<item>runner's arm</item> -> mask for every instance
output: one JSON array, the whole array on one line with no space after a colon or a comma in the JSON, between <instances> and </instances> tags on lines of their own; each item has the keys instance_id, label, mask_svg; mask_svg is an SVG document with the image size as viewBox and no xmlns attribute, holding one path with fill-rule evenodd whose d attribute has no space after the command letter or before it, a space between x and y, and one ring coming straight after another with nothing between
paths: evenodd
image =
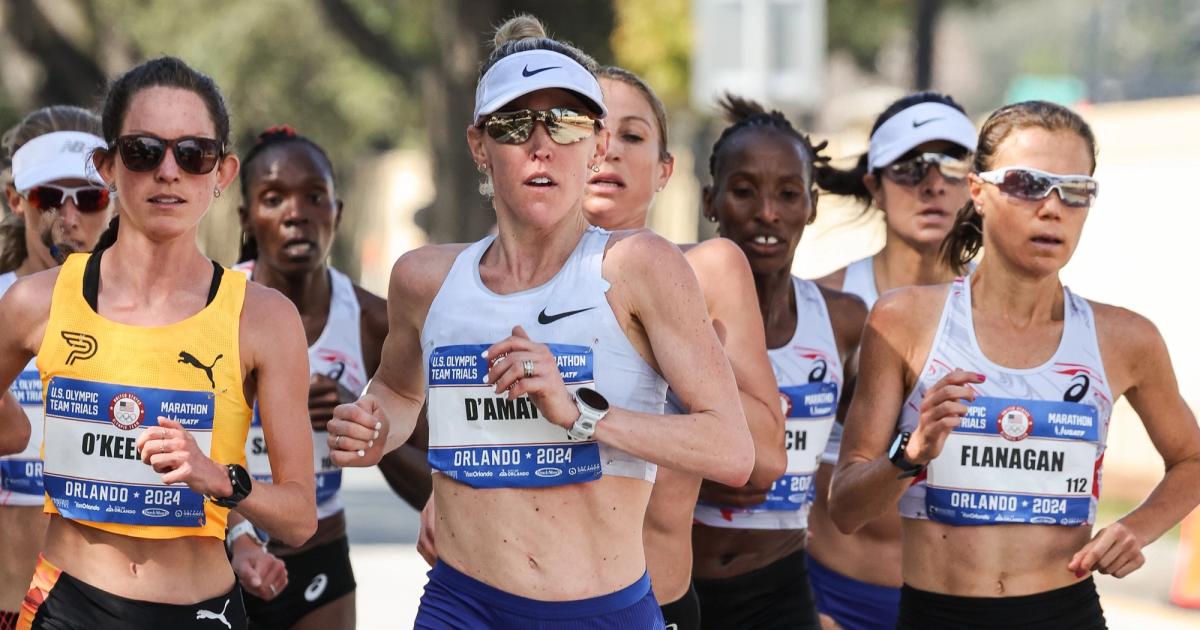
<instances>
[{"instance_id":1,"label":"runner's arm","mask_svg":"<svg viewBox=\"0 0 1200 630\"><path fill-rule=\"evenodd\" d=\"M1111 341L1109 356L1118 356L1124 365L1109 375L1110 380L1130 382L1124 394L1142 421L1151 440L1164 462L1165 474L1145 501L1111 526L1096 533L1092 541L1073 558L1069 568L1084 571L1097 570L1121 578L1142 565L1140 550L1178 523L1200 502L1200 484L1195 483L1200 476L1200 431L1195 416L1181 395L1167 347L1159 331L1148 319L1127 310L1097 304L1097 329L1115 331L1105 337Z\"/></svg>"},{"instance_id":2,"label":"runner's arm","mask_svg":"<svg viewBox=\"0 0 1200 630\"><path fill-rule=\"evenodd\" d=\"M300 546L310 538L316 529L315 487L311 431L306 398L294 395L308 390L309 374L306 339L297 309L286 297L271 289L249 283L242 318L242 349L250 351L257 385L257 400L272 473L272 483L255 482L251 494L236 507L244 517L290 546ZM225 478L226 493L213 496L227 496L232 489Z\"/></svg>"},{"instance_id":3,"label":"runner's arm","mask_svg":"<svg viewBox=\"0 0 1200 630\"><path fill-rule=\"evenodd\" d=\"M733 486L745 485L754 467L754 445L739 398L734 375L712 325L695 274L676 246L645 230L626 237L611 247L604 263L605 277L620 288L630 312L643 326L660 371L690 413L660 416L615 407L597 427L595 439L654 463ZM569 425L579 415L572 410Z\"/></svg>"},{"instance_id":4,"label":"runner's arm","mask_svg":"<svg viewBox=\"0 0 1200 630\"><path fill-rule=\"evenodd\" d=\"M694 268L733 372L742 406L755 449L755 465L749 481L749 487L764 490L768 489L786 472L787 458L784 442L785 423L780 403L780 394L767 352L765 335L751 270L745 254L728 239L716 238L697 245L688 251L687 258Z\"/></svg>"},{"instance_id":5,"label":"runner's arm","mask_svg":"<svg viewBox=\"0 0 1200 630\"><path fill-rule=\"evenodd\" d=\"M34 355L34 339L40 339L44 332L53 284L52 278L47 282L45 278L31 277L17 281L0 299L0 320L6 323L0 327L0 420L0 456L21 452L26 447L31 435L31 425L15 396L10 392L9 388Z\"/></svg>"}]
</instances>

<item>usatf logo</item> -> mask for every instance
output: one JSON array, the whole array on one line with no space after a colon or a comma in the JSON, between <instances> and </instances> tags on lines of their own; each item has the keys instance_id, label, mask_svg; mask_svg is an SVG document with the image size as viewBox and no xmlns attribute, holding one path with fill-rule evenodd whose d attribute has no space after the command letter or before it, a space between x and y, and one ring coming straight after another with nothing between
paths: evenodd
<instances>
[{"instance_id":1,"label":"usatf logo","mask_svg":"<svg viewBox=\"0 0 1200 630\"><path fill-rule=\"evenodd\" d=\"M134 393L121 393L113 397L109 410L111 420L114 425L123 430L130 430L140 426L144 418L145 411L143 402Z\"/></svg>"},{"instance_id":2,"label":"usatf logo","mask_svg":"<svg viewBox=\"0 0 1200 630\"><path fill-rule=\"evenodd\" d=\"M66 342L72 349L65 362L67 365L71 365L78 360L86 360L92 358L96 353L98 346L96 339L91 335L84 333L63 330L60 334Z\"/></svg>"}]
</instances>

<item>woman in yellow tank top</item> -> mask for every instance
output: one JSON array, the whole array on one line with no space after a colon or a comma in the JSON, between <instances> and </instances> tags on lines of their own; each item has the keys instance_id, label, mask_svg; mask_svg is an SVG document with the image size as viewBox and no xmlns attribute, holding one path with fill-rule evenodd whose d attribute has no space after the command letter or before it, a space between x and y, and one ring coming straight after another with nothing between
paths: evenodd
<instances>
[{"instance_id":1,"label":"woman in yellow tank top","mask_svg":"<svg viewBox=\"0 0 1200 630\"><path fill-rule=\"evenodd\" d=\"M197 226L213 200L237 176L238 160L228 149L229 122L223 99L213 81L174 58L159 58L133 68L110 86L103 114L103 135L108 148L95 153L93 163L118 194L121 222L115 219L92 255L72 255L61 268L22 278L0 302L0 320L13 323L0 330L0 387L5 387L36 353L46 411L43 447L46 511L52 515L45 548L22 608L18 628L246 628L245 613L222 542L230 508L292 545L302 544L316 529L311 442L303 400L289 394L307 388L307 358L303 330L296 309L287 299L209 261L196 246ZM274 484L252 483L244 468L244 443L257 397L270 452ZM0 404L0 435L27 435L28 423L7 394ZM0 453L21 446L0 439Z\"/></svg>"}]
</instances>

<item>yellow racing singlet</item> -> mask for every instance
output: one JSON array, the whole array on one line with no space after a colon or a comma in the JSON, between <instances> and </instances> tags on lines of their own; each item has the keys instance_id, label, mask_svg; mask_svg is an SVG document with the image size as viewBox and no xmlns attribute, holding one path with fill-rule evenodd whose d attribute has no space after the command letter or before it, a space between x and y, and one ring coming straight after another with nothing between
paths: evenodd
<instances>
[{"instance_id":1,"label":"yellow racing singlet","mask_svg":"<svg viewBox=\"0 0 1200 630\"><path fill-rule=\"evenodd\" d=\"M246 285L244 274L220 272L216 293L203 310L175 324L153 327L129 326L100 317L85 297L85 282L98 286L99 257L89 266L90 255L78 254L70 256L58 274L46 329L36 360L43 387L45 430L43 442L45 511L109 532L139 538L162 539L189 536L224 537L228 510L217 506L181 483L167 485L138 455L134 442L145 428L157 426L160 415L184 425L204 453L220 464L245 463L245 442L252 415L244 395L239 344L239 326Z\"/></svg>"}]
</instances>

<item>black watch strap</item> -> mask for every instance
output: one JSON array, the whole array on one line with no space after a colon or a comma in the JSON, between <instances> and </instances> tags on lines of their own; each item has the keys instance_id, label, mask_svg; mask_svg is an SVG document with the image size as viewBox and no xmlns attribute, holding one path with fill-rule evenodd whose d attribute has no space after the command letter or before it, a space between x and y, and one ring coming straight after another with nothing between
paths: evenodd
<instances>
[{"instance_id":1,"label":"black watch strap","mask_svg":"<svg viewBox=\"0 0 1200 630\"><path fill-rule=\"evenodd\" d=\"M911 432L906 431L898 435L892 447L889 457L891 463L902 471L898 478L901 479L915 477L925 469L924 465L914 463L908 460L905 454L906 447L911 437Z\"/></svg>"},{"instance_id":2,"label":"black watch strap","mask_svg":"<svg viewBox=\"0 0 1200 630\"><path fill-rule=\"evenodd\" d=\"M227 464L225 467L230 480L232 491L230 496L221 498L215 497L208 497L217 506L230 509L234 508L249 495L252 488L252 480L245 468L238 464Z\"/></svg>"}]
</instances>

